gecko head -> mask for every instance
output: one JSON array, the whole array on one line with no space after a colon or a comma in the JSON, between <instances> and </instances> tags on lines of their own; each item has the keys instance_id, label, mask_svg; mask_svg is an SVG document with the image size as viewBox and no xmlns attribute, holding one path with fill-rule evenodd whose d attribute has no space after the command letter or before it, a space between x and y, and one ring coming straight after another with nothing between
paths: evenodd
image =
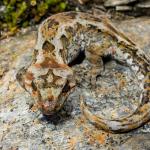
<instances>
[{"instance_id":1,"label":"gecko head","mask_svg":"<svg viewBox=\"0 0 150 150\"><path fill-rule=\"evenodd\" d=\"M61 109L65 101L70 93L74 88L75 84L71 83L67 80L65 86L64 84L63 88L59 87L56 88L56 85L50 88L47 88L40 90L41 100L38 101L38 103L39 107L43 114L50 116L54 114Z\"/></svg>"},{"instance_id":2,"label":"gecko head","mask_svg":"<svg viewBox=\"0 0 150 150\"><path fill-rule=\"evenodd\" d=\"M73 74L72 70L68 67L67 68L62 66L60 67L54 68L49 70L48 73L42 76L39 76L33 79L35 80L33 81L34 85L34 87L32 83L32 87L37 91L38 91L38 97L37 101L39 108L42 112L43 114L48 115L52 115L58 111L59 110L60 110L63 105L69 94L72 90L75 85L75 83L73 79L72 80ZM35 87L37 88L34 88Z\"/></svg>"}]
</instances>

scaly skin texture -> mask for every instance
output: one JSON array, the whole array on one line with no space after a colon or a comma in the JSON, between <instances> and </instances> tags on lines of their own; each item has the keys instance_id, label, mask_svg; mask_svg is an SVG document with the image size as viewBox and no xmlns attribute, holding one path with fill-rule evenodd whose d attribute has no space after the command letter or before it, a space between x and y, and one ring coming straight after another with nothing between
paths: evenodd
<instances>
[{"instance_id":1,"label":"scaly skin texture","mask_svg":"<svg viewBox=\"0 0 150 150\"><path fill-rule=\"evenodd\" d=\"M90 120L94 124L104 130L111 132L125 132L131 130L140 126L150 119L150 58L144 54L141 50L136 47L134 43L123 34L113 27L109 20L102 16L98 18L89 14L78 12L66 12L51 16L40 25L38 32L38 37L36 47L35 45L34 57L31 65L21 69L17 74L17 78L19 82L31 95L39 106L42 112L47 115L51 115L58 111L63 105L68 96L73 90L75 85L74 74L71 66L73 61L81 52L85 52L85 60L88 61L91 66L91 70L89 70L92 86L94 86L96 81L96 77L103 69L103 64L102 57L105 56L110 55L114 58L129 65L132 70L135 74L139 82L139 86L142 88L142 92L139 98L141 103L135 112L126 118L108 120L99 116L92 114L84 102L82 95L81 98L81 109L86 118Z\"/></svg>"}]
</instances>

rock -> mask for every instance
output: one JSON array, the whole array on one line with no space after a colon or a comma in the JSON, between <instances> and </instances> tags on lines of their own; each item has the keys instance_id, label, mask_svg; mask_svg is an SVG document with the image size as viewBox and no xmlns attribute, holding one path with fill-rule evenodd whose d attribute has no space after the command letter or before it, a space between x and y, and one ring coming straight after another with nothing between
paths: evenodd
<instances>
[{"instance_id":1,"label":"rock","mask_svg":"<svg viewBox=\"0 0 150 150\"><path fill-rule=\"evenodd\" d=\"M130 6L116 6L116 11L128 11L132 10L132 7Z\"/></svg>"},{"instance_id":2,"label":"rock","mask_svg":"<svg viewBox=\"0 0 150 150\"><path fill-rule=\"evenodd\" d=\"M136 7L139 8L144 8L149 9L150 12L150 0L146 0L148 1L142 1L136 4Z\"/></svg>"},{"instance_id":3,"label":"rock","mask_svg":"<svg viewBox=\"0 0 150 150\"><path fill-rule=\"evenodd\" d=\"M140 17L142 18L132 19L127 19L123 21L119 22L121 23L116 23L114 22L118 28L124 32L129 38L135 42L137 46L141 48L143 50L150 56L150 41L149 43L150 39L150 19L148 18Z\"/></svg>"},{"instance_id":4,"label":"rock","mask_svg":"<svg viewBox=\"0 0 150 150\"><path fill-rule=\"evenodd\" d=\"M134 2L138 0L107 0L104 4L105 7L114 7L115 6L128 4Z\"/></svg>"},{"instance_id":5,"label":"rock","mask_svg":"<svg viewBox=\"0 0 150 150\"><path fill-rule=\"evenodd\" d=\"M140 134L136 134L138 135L134 135L130 138L123 144L116 149L118 150L149 150L150 148L150 134L142 134L144 135Z\"/></svg>"},{"instance_id":6,"label":"rock","mask_svg":"<svg viewBox=\"0 0 150 150\"><path fill-rule=\"evenodd\" d=\"M79 0L77 1L81 4L83 4L89 1L90 0Z\"/></svg>"}]
</instances>

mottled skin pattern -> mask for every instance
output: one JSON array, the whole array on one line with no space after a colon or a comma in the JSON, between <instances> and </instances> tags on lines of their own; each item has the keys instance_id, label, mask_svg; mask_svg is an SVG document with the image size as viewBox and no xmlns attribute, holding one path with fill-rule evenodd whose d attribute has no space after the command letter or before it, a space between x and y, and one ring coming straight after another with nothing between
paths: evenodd
<instances>
[{"instance_id":1,"label":"mottled skin pattern","mask_svg":"<svg viewBox=\"0 0 150 150\"><path fill-rule=\"evenodd\" d=\"M77 57L82 50L85 54L85 59L91 64L92 68L89 72L91 76L91 83L94 87L96 80L96 76L100 74L103 68L102 56L110 55L114 58L129 65L134 72L139 82L139 85L142 89L141 97L139 97L141 104L134 113L127 117L118 119L110 120L101 117L96 115L92 114L85 103L81 94L81 109L85 117L91 121L94 124L104 130L111 132L125 132L131 130L140 126L150 119L150 58L144 54L141 50L137 48L133 42L115 28L111 24L105 17L101 17L97 18L89 14L77 12L67 12L54 15L45 20L39 27L37 43L35 47L34 56L33 60L30 66L23 68L18 72L17 77L19 82L31 95L39 106L42 112L47 115L51 115L58 111L61 108L68 96L73 90L76 84L74 78L74 74L70 64Z\"/></svg>"}]
</instances>

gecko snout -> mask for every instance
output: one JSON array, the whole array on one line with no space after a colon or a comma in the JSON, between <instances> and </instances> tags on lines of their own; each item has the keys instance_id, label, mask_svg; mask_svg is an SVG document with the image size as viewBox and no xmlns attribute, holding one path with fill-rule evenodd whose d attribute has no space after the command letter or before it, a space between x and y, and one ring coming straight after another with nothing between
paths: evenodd
<instances>
[{"instance_id":1,"label":"gecko snout","mask_svg":"<svg viewBox=\"0 0 150 150\"><path fill-rule=\"evenodd\" d=\"M48 115L53 115L56 111L56 104L57 106L56 100L50 99L48 99L42 102L39 102L39 106L41 111L42 111L43 114Z\"/></svg>"}]
</instances>

